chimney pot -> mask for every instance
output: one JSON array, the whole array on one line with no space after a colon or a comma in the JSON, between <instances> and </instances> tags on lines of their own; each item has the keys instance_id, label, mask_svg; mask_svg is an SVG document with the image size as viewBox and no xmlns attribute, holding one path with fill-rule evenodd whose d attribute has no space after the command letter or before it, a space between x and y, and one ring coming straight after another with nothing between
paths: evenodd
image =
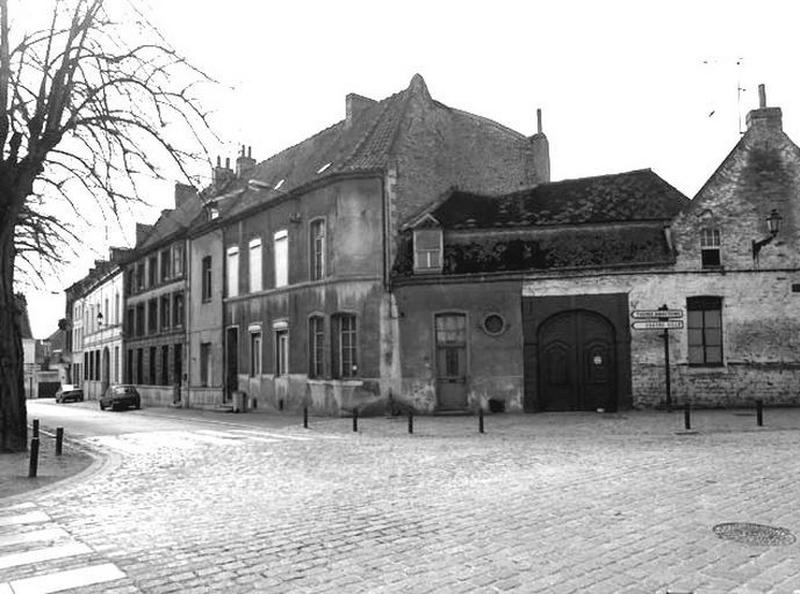
<instances>
[{"instance_id":1,"label":"chimney pot","mask_svg":"<svg viewBox=\"0 0 800 594\"><path fill-rule=\"evenodd\" d=\"M763 83L758 85L759 103L759 108L766 108L766 97L765 86Z\"/></svg>"},{"instance_id":2,"label":"chimney pot","mask_svg":"<svg viewBox=\"0 0 800 594\"><path fill-rule=\"evenodd\" d=\"M217 167L221 167L221 157L219 155L217 156L216 165Z\"/></svg>"},{"instance_id":3,"label":"chimney pot","mask_svg":"<svg viewBox=\"0 0 800 594\"><path fill-rule=\"evenodd\" d=\"M252 146L248 146L248 155L247 153L248 158L252 158Z\"/></svg>"},{"instance_id":4,"label":"chimney pot","mask_svg":"<svg viewBox=\"0 0 800 594\"><path fill-rule=\"evenodd\" d=\"M225 162L225 167L226 169L230 169L230 158L228 157L226 157Z\"/></svg>"},{"instance_id":5,"label":"chimney pot","mask_svg":"<svg viewBox=\"0 0 800 594\"><path fill-rule=\"evenodd\" d=\"M542 132L542 112L541 108L537 108L537 132L541 134Z\"/></svg>"}]
</instances>

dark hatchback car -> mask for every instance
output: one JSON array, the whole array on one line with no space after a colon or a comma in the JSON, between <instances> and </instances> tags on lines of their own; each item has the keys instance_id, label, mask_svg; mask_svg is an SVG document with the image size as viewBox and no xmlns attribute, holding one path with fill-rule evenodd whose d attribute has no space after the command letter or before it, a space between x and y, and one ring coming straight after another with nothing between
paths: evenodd
<instances>
[{"instance_id":1,"label":"dark hatchback car","mask_svg":"<svg viewBox=\"0 0 800 594\"><path fill-rule=\"evenodd\" d=\"M55 399L56 403L75 402L82 402L84 399L83 390L71 384L62 384L59 388L55 395Z\"/></svg>"},{"instance_id":2,"label":"dark hatchback car","mask_svg":"<svg viewBox=\"0 0 800 594\"><path fill-rule=\"evenodd\" d=\"M102 411L109 407L113 410L124 408L133 408L137 409L141 408L141 399L139 394L135 387L131 385L115 385L109 387L104 394L99 400L99 406Z\"/></svg>"}]
</instances>

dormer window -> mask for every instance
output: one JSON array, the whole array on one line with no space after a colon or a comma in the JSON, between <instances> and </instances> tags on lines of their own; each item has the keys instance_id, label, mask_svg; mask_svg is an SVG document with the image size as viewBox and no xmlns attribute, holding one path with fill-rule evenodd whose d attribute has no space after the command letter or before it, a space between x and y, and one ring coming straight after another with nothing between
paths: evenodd
<instances>
[{"instance_id":1,"label":"dormer window","mask_svg":"<svg viewBox=\"0 0 800 594\"><path fill-rule=\"evenodd\" d=\"M443 235L441 229L435 228L427 228L425 229L417 229L413 231L414 254L414 271L418 273L437 273L442 271Z\"/></svg>"},{"instance_id":2,"label":"dormer window","mask_svg":"<svg viewBox=\"0 0 800 594\"><path fill-rule=\"evenodd\" d=\"M703 228L701 231L701 262L703 268L717 268L721 266L720 251L720 232L718 228Z\"/></svg>"}]
</instances>

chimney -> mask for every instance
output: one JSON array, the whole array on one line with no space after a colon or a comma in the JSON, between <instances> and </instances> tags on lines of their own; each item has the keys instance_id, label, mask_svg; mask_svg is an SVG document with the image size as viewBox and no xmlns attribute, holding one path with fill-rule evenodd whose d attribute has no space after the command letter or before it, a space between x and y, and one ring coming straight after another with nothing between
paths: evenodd
<instances>
[{"instance_id":1,"label":"chimney","mask_svg":"<svg viewBox=\"0 0 800 594\"><path fill-rule=\"evenodd\" d=\"M759 108L749 112L746 117L746 124L748 131L753 128L763 130L782 131L782 112L780 108L776 107L766 107L766 93L764 84L759 84L758 88L759 100Z\"/></svg>"},{"instance_id":2,"label":"chimney","mask_svg":"<svg viewBox=\"0 0 800 594\"><path fill-rule=\"evenodd\" d=\"M113 263L119 263L125 256L125 255L131 251L129 248L121 247L109 247L109 261Z\"/></svg>"},{"instance_id":3,"label":"chimney","mask_svg":"<svg viewBox=\"0 0 800 594\"><path fill-rule=\"evenodd\" d=\"M136 246L140 245L146 238L152 230L153 226L140 223L136 223Z\"/></svg>"},{"instance_id":4,"label":"chimney","mask_svg":"<svg viewBox=\"0 0 800 594\"><path fill-rule=\"evenodd\" d=\"M549 142L543 131L541 109L537 109L537 133L530 137L532 149L533 183L548 183L550 180L550 169Z\"/></svg>"},{"instance_id":5,"label":"chimney","mask_svg":"<svg viewBox=\"0 0 800 594\"><path fill-rule=\"evenodd\" d=\"M190 199L196 198L197 192L193 186L180 183L175 183L174 193L175 209L179 208Z\"/></svg>"},{"instance_id":6,"label":"chimney","mask_svg":"<svg viewBox=\"0 0 800 594\"><path fill-rule=\"evenodd\" d=\"M225 166L221 167L221 160L218 155L216 165L212 171L212 183L216 186L220 186L234 176L233 172L230 167L230 159L226 157Z\"/></svg>"},{"instance_id":7,"label":"chimney","mask_svg":"<svg viewBox=\"0 0 800 594\"><path fill-rule=\"evenodd\" d=\"M376 103L375 100L353 93L349 93L346 97L346 126L347 128L351 127L354 121L368 108Z\"/></svg>"},{"instance_id":8,"label":"chimney","mask_svg":"<svg viewBox=\"0 0 800 594\"><path fill-rule=\"evenodd\" d=\"M242 178L248 174L255 167L256 161L252 158L251 147L247 147L247 154L245 154L245 146L242 145L240 154L236 160L236 175L238 178Z\"/></svg>"}]
</instances>

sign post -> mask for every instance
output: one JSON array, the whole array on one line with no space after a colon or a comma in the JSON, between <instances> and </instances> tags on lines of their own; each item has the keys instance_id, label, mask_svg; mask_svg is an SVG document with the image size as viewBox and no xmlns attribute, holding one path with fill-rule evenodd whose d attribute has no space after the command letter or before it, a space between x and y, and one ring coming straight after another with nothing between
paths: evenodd
<instances>
[{"instance_id":1,"label":"sign post","mask_svg":"<svg viewBox=\"0 0 800 594\"><path fill-rule=\"evenodd\" d=\"M672 407L669 350L669 329L683 329L683 310L670 310L665 303L659 309L643 310L635 310L631 312L631 316L636 320L631 325L633 329L642 330L663 330L665 374L666 404L667 411L671 413Z\"/></svg>"}]
</instances>

